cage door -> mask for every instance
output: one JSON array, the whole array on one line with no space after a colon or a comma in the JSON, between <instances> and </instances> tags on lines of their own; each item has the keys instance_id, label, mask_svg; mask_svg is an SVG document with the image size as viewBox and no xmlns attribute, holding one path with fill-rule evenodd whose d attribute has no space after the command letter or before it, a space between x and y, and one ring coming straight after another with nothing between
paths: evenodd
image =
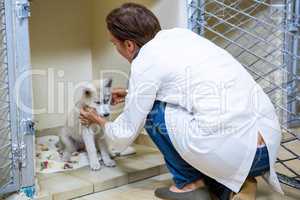
<instances>
[{"instance_id":1,"label":"cage door","mask_svg":"<svg viewBox=\"0 0 300 200\"><path fill-rule=\"evenodd\" d=\"M20 183L22 188L34 186L35 171L34 160L35 156L34 155L35 145L34 141L35 137L34 134L33 113L32 90L32 77L33 73L31 69L30 57L29 34L29 26L30 8L28 0L12 0L14 3L14 9L15 13L14 18L14 27L15 43L14 45L16 57L16 79L15 83L14 92L16 96L16 107L18 115L17 119L18 121L18 139L19 151L21 152L20 165Z\"/></svg>"},{"instance_id":2,"label":"cage door","mask_svg":"<svg viewBox=\"0 0 300 200\"><path fill-rule=\"evenodd\" d=\"M11 1L5 0L0 0L0 10L1 28L0 43L1 47L0 58L1 65L0 66L0 175L0 194L13 191L18 190L20 186L20 182L19 180L20 174L19 167L17 163L18 157L17 153L18 148L17 121L17 113L15 105L15 99L11 92L12 88L14 87L15 73L15 62L13 34L13 6Z\"/></svg>"},{"instance_id":3,"label":"cage door","mask_svg":"<svg viewBox=\"0 0 300 200\"><path fill-rule=\"evenodd\" d=\"M34 172L33 157L34 139L32 125L28 122L32 121L32 95L30 70L29 51L28 22L28 4L27 0L0 0L0 18L1 20L0 51L0 125L0 194L16 191L23 187L32 186L34 183Z\"/></svg>"}]
</instances>

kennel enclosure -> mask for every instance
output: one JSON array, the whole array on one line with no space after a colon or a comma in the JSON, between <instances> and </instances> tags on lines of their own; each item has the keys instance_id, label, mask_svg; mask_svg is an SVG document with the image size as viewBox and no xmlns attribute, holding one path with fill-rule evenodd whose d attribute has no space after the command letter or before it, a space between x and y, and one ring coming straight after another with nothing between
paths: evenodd
<instances>
[{"instance_id":1,"label":"kennel enclosure","mask_svg":"<svg viewBox=\"0 0 300 200\"><path fill-rule=\"evenodd\" d=\"M280 120L283 133L283 139L281 145L281 150L289 153L289 157L283 159L279 157L277 161L277 169L281 168L283 172L277 171L281 182L293 187L300 189L300 178L299 171L300 161L299 150L295 149L300 146L300 136L299 132L300 118L299 72L300 66L300 0L188 0L188 12L189 28L195 32L207 38L232 54L248 71L261 86L271 99L275 107Z\"/></svg>"}]
</instances>

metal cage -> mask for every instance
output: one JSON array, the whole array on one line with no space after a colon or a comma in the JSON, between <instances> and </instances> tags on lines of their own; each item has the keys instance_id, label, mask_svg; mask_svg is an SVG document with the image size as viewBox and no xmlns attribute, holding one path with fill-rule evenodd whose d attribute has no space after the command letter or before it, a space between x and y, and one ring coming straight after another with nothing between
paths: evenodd
<instances>
[{"instance_id":1,"label":"metal cage","mask_svg":"<svg viewBox=\"0 0 300 200\"><path fill-rule=\"evenodd\" d=\"M280 119L283 135L279 157L276 164L276 168L281 182L293 187L300 189L300 178L299 174L300 158L300 138L297 128L300 124L299 122L300 106L299 102L300 98L299 90L300 56L299 44L300 40L300 0L188 0L188 6L189 28L205 37L209 39L232 54L248 71L261 86L269 96L275 107Z\"/></svg>"},{"instance_id":2,"label":"metal cage","mask_svg":"<svg viewBox=\"0 0 300 200\"><path fill-rule=\"evenodd\" d=\"M0 77L0 196L7 193L29 188L28 190L34 186L34 129L32 123L32 97L31 76L22 79L30 69L29 42L27 11L28 0L0 0ZM23 108L25 105L28 109ZM20 82L17 88L18 81ZM24 105L23 107L19 105Z\"/></svg>"},{"instance_id":3,"label":"metal cage","mask_svg":"<svg viewBox=\"0 0 300 200\"><path fill-rule=\"evenodd\" d=\"M14 159L17 159L14 155L14 150L16 150L17 139L17 135L13 134L17 129L15 121L16 117L15 109L12 102L13 100L10 95L10 82L11 70L9 70L9 67L12 63L12 50L9 45L11 39L10 36L8 22L11 18L10 14L6 12L9 6L5 0L0 0L0 23L1 28L0 43L0 84L0 175L0 193L4 191L12 191L16 190L19 186L19 170L17 170L17 166L14 166Z\"/></svg>"}]
</instances>

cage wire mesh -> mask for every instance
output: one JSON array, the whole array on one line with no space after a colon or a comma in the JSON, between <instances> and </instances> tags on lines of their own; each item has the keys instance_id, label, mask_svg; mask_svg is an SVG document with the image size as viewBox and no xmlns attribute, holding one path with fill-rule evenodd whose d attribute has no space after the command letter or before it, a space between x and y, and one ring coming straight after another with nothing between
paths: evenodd
<instances>
[{"instance_id":1,"label":"cage wire mesh","mask_svg":"<svg viewBox=\"0 0 300 200\"><path fill-rule=\"evenodd\" d=\"M296 188L300 189L300 156L300 145L298 129L300 108L299 99L299 86L300 61L299 48L300 36L299 32L300 22L300 0L188 0L189 28L207 38L214 43L230 52L248 71L262 87L269 96L275 107L280 120L283 133L283 138L280 151L276 165L276 169L281 182Z\"/></svg>"},{"instance_id":2,"label":"cage wire mesh","mask_svg":"<svg viewBox=\"0 0 300 200\"><path fill-rule=\"evenodd\" d=\"M0 46L1 44L0 51L0 190L11 183L12 179L12 173L11 175L13 165L12 164L12 146L11 142L10 113L9 91L8 84L8 74L7 51L6 36L5 13L5 4L4 0L0 0L0 32L1 30L0 39Z\"/></svg>"}]
</instances>

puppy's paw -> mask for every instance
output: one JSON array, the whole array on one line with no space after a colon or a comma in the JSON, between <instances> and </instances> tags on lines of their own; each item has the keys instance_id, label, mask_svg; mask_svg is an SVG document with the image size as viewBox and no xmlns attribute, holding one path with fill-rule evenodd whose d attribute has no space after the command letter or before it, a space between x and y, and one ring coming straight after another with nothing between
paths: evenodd
<instances>
[{"instance_id":1,"label":"puppy's paw","mask_svg":"<svg viewBox=\"0 0 300 200\"><path fill-rule=\"evenodd\" d=\"M103 162L106 167L115 167L116 166L116 162L113 160L109 158L104 159L103 157Z\"/></svg>"},{"instance_id":2,"label":"puppy's paw","mask_svg":"<svg viewBox=\"0 0 300 200\"><path fill-rule=\"evenodd\" d=\"M101 165L99 161L97 159L96 161L92 161L90 162L90 166L91 170L96 171L100 170L101 169Z\"/></svg>"}]
</instances>

